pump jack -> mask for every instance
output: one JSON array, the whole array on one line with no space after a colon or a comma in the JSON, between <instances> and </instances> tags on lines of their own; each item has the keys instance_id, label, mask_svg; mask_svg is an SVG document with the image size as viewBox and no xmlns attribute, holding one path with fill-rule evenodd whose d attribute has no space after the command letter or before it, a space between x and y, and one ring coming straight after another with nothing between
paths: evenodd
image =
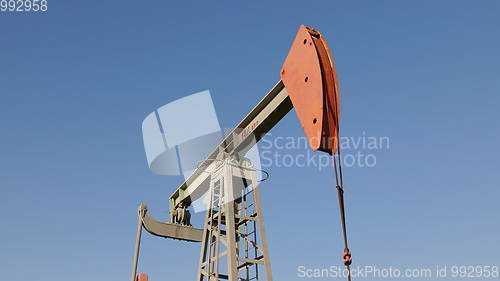
<instances>
[{"instance_id":1,"label":"pump jack","mask_svg":"<svg viewBox=\"0 0 500 281\"><path fill-rule=\"evenodd\" d=\"M322 35L315 29L301 25L280 73L281 79L270 91L196 169L191 175L170 197L170 222L166 223L157 221L150 216L146 206L141 204L138 210L138 224L132 276L132 281L147 281L148 276L144 274L137 274L137 268L142 228L154 235L167 238L202 243L198 269L197 281L240 280L259 280L264 276L267 281L272 281L271 265L268 251L259 191L259 182L256 176L257 171L244 155L294 107L312 149L328 153L334 157L334 169L340 209L345 248L343 258L348 270L352 261L350 251L347 246L347 236L345 224L344 195L338 138L339 134L339 106L338 87L334 64L330 51ZM188 207L207 193L209 197L209 206L206 213L204 227L200 229L190 226ZM263 267L265 274L260 274Z\"/></svg>"}]
</instances>

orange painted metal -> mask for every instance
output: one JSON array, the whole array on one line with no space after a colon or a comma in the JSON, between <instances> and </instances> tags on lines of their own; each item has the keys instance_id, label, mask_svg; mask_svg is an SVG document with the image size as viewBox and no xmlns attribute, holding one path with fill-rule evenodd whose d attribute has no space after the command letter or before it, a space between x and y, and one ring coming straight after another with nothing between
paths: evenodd
<instances>
[{"instance_id":1,"label":"orange painted metal","mask_svg":"<svg viewBox=\"0 0 500 281\"><path fill-rule=\"evenodd\" d=\"M319 150L332 154L336 152L339 127L339 119L340 111L338 93L338 87L333 60L329 49L322 35L315 29L302 25L299 30L283 66L281 72L281 78L283 82L307 137L310 145L313 150Z\"/></svg>"},{"instance_id":2,"label":"orange painted metal","mask_svg":"<svg viewBox=\"0 0 500 281\"><path fill-rule=\"evenodd\" d=\"M141 274L143 273L139 274L138 273L136 280L137 281L148 281L148 275L146 274Z\"/></svg>"}]
</instances>

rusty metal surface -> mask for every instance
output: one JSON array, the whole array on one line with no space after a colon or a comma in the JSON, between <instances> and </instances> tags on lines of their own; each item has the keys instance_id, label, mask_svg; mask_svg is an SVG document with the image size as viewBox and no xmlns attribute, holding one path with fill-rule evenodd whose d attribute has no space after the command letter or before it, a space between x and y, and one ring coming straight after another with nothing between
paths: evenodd
<instances>
[{"instance_id":1,"label":"rusty metal surface","mask_svg":"<svg viewBox=\"0 0 500 281\"><path fill-rule=\"evenodd\" d=\"M272 280L271 268L256 177L254 171L251 176L240 169L236 172L228 161L232 159L239 159L294 107L312 149L326 152L335 156L341 154L338 146L339 118L340 114L338 84L333 59L325 39L317 30L301 25L281 71L281 80L213 151L194 172L170 197L171 222L177 222L185 225L155 221L149 214L145 205L139 206L139 223L133 277L136 273L141 230L143 226L149 233L162 237L194 242L202 242L202 251L200 257L198 280L238 279L241 271L246 271L246 280L250 280L251 266L264 265L267 280ZM193 228L182 213L195 200L199 198L210 189L211 205L207 214L204 229ZM345 244L343 259L348 270L352 262L351 253L347 246L341 170L339 166L340 174L340 184L336 175ZM233 182L234 178L247 179L243 182L253 182L253 191L245 193L241 200L232 201L226 198L234 198ZM219 272L219 261L226 258L227 268L223 273ZM148 281L148 276L140 273L135 281ZM246 245L246 251L240 251L239 247L242 240ZM220 175L215 175L210 171L220 169ZM253 223L253 229L246 228ZM254 251L248 251L252 246ZM254 256L247 254L253 252Z\"/></svg>"},{"instance_id":2,"label":"rusty metal surface","mask_svg":"<svg viewBox=\"0 0 500 281\"><path fill-rule=\"evenodd\" d=\"M148 279L149 279L147 274L141 274L143 273L139 274L138 273L136 281L148 281Z\"/></svg>"},{"instance_id":3,"label":"rusty metal surface","mask_svg":"<svg viewBox=\"0 0 500 281\"><path fill-rule=\"evenodd\" d=\"M281 120L293 106L295 109L312 149L323 151L333 154L337 148L339 109L338 89L333 60L325 40L319 32L313 29L302 25L299 30L282 69L281 74L282 81L279 81L276 85L237 126L235 130L228 135L201 164L193 173L170 197L170 208L172 212L181 203L188 205L193 201L201 197L208 189L207 174L202 172L223 154L227 156L237 153L242 155L267 132Z\"/></svg>"},{"instance_id":4,"label":"rusty metal surface","mask_svg":"<svg viewBox=\"0 0 500 281\"><path fill-rule=\"evenodd\" d=\"M336 151L336 139L338 135L339 106L338 99L338 90L333 60L325 41L319 32L311 28L301 25L283 66L281 72L281 78L288 93L312 149L327 152L331 154Z\"/></svg>"},{"instance_id":5,"label":"rusty metal surface","mask_svg":"<svg viewBox=\"0 0 500 281\"><path fill-rule=\"evenodd\" d=\"M333 59L330 51L323 36L316 31L319 35L317 37L313 37L320 60L321 64L323 81L324 103L324 118L328 121L323 124L323 135L330 136L327 138L323 138L322 151L333 153L337 150L338 141L337 141L340 122L340 107L338 91L338 82L335 70Z\"/></svg>"}]
</instances>

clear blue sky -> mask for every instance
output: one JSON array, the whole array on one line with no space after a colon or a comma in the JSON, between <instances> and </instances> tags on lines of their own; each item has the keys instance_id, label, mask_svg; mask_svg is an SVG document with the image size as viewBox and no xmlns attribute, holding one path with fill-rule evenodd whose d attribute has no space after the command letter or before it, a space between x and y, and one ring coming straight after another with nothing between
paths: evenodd
<instances>
[{"instance_id":1,"label":"clear blue sky","mask_svg":"<svg viewBox=\"0 0 500 281\"><path fill-rule=\"evenodd\" d=\"M210 89L222 127L233 127L279 79L279 71L300 23L316 27L323 33L333 51L342 91L342 135L351 136L369 135L390 137L390 149L377 152L377 165L372 168L345 168L349 229L354 260L357 265L385 265L412 267L443 265L500 265L500 208L499 133L500 83L498 77L500 41L500 4L496 1L202 1L50 1L48 13L0 13L0 145L0 271L2 280L29 281L129 280L138 203L145 202L157 218L167 218L167 198L183 178L152 175L147 166L140 129L143 118L159 106L189 94ZM331 170L270 167L271 179L262 185L262 195L275 280L297 280L297 266L321 267L339 264L342 249L336 197ZM195 280L200 245L144 236L140 271L150 273L150 280ZM289 114L272 132L273 136L299 136L303 134L294 112Z\"/></svg>"}]
</instances>

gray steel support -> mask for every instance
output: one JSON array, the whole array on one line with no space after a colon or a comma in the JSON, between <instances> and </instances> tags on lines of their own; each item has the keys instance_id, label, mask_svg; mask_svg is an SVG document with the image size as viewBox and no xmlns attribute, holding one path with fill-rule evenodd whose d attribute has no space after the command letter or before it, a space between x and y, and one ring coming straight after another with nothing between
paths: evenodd
<instances>
[{"instance_id":1,"label":"gray steel support","mask_svg":"<svg viewBox=\"0 0 500 281\"><path fill-rule=\"evenodd\" d=\"M210 202L206 215L201 252L199 262L197 281L216 281L223 280L238 281L263 280L272 281L271 267L265 234L264 223L256 175L256 171L250 167L243 167L234 160L226 159L210 176ZM261 268L265 269L265 275L260 274Z\"/></svg>"},{"instance_id":2,"label":"gray steel support","mask_svg":"<svg viewBox=\"0 0 500 281\"><path fill-rule=\"evenodd\" d=\"M262 208L259 189L259 185L256 177L256 173L253 174L252 182L256 183L253 190L253 194L256 207L257 211L257 221L259 225L261 244L264 257L265 261L266 279L268 280L272 280L272 275L270 257L268 250L266 234L265 230L263 213Z\"/></svg>"},{"instance_id":3,"label":"gray steel support","mask_svg":"<svg viewBox=\"0 0 500 281\"><path fill-rule=\"evenodd\" d=\"M227 258L228 260L228 272L229 280L239 280L238 275L238 271L237 267L238 263L237 259L236 242L236 233L234 203L235 196L233 188L233 175L232 170L233 166L229 164L224 164L224 180L223 182L225 194L224 201L225 221L227 236L226 236L228 252Z\"/></svg>"},{"instance_id":4,"label":"gray steel support","mask_svg":"<svg viewBox=\"0 0 500 281\"><path fill-rule=\"evenodd\" d=\"M293 106L282 81L279 81L269 92L234 129L224 139L206 159L201 162L199 166L184 183L181 184L173 194L169 198L171 212L182 203L187 206L205 194L209 188L208 179L210 175L204 171L209 170L214 170L217 165L227 156L242 157L249 150L270 130L293 108Z\"/></svg>"},{"instance_id":5,"label":"gray steel support","mask_svg":"<svg viewBox=\"0 0 500 281\"><path fill-rule=\"evenodd\" d=\"M145 229L150 233L156 236L181 240L192 242L202 242L203 229L193 228L195 227L170 223L160 222L154 219L149 213L146 205L142 204L139 207L139 217Z\"/></svg>"},{"instance_id":6,"label":"gray steel support","mask_svg":"<svg viewBox=\"0 0 500 281\"><path fill-rule=\"evenodd\" d=\"M142 205L138 207L138 222L136 236L136 242L134 252L134 257L132 269L132 274L131 281L136 281L138 262L139 254L141 238L142 230L142 215L143 209L141 209Z\"/></svg>"}]
</instances>

